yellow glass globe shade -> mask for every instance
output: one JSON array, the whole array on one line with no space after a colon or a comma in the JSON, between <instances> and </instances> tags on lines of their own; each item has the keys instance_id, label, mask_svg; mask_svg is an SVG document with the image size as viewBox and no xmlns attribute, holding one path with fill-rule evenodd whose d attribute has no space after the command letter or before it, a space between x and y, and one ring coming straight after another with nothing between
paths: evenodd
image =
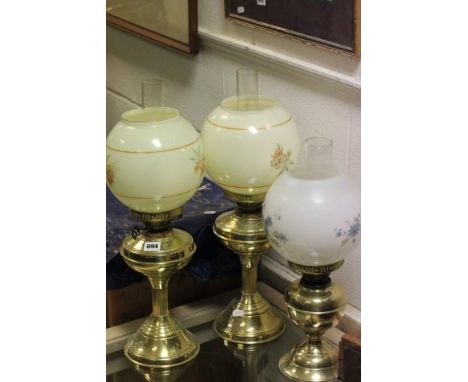
<instances>
[{"instance_id":1,"label":"yellow glass globe shade","mask_svg":"<svg viewBox=\"0 0 468 382\"><path fill-rule=\"evenodd\" d=\"M167 107L147 107L149 108L131 110L123 114L121 120L110 132L107 138L106 151L106 172L107 184L113 194L125 205L134 211L149 213L159 213L169 211L181 206L193 196L203 180L205 165L203 143L197 130L185 119L181 117L178 110Z\"/></svg>"}]
</instances>

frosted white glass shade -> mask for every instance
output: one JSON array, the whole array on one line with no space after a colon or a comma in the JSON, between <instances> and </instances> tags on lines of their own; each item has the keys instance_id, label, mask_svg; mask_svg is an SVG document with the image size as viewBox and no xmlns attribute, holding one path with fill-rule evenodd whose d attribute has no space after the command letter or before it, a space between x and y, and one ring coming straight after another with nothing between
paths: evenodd
<instances>
[{"instance_id":1,"label":"frosted white glass shade","mask_svg":"<svg viewBox=\"0 0 468 382\"><path fill-rule=\"evenodd\" d=\"M260 97L231 97L224 100L205 120L201 134L204 141L207 174L222 188L235 193L249 195L265 193L278 175L289 169L297 161L300 144L300 139L296 125L289 112L279 105L272 98Z\"/></svg>"},{"instance_id":2,"label":"frosted white glass shade","mask_svg":"<svg viewBox=\"0 0 468 382\"><path fill-rule=\"evenodd\" d=\"M143 109L137 109L124 113L121 120L108 134L106 148L106 169L107 185L115 196L124 204L131 209L141 212L156 213L168 211L181 206L194 195L203 180L205 164L202 139L196 129L185 119L181 117L176 109L165 107L152 107Z\"/></svg>"},{"instance_id":3,"label":"frosted white glass shade","mask_svg":"<svg viewBox=\"0 0 468 382\"><path fill-rule=\"evenodd\" d=\"M278 252L289 260L295 263L308 266L317 266L331 264L340 260L355 248L360 240L361 219L360 214L360 190L347 176L334 169L315 173L315 175L305 168L295 168L279 176L267 193L263 206L263 217L269 239L273 246Z\"/></svg>"}]
</instances>

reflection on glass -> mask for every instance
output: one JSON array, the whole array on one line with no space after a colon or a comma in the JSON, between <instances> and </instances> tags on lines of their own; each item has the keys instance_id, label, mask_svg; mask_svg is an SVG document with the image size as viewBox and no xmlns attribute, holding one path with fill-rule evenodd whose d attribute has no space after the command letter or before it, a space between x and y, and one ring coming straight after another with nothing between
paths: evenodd
<instances>
[{"instance_id":1,"label":"reflection on glass","mask_svg":"<svg viewBox=\"0 0 468 382\"><path fill-rule=\"evenodd\" d=\"M173 382L180 381L184 380L183 376L189 373L194 364L193 359L191 362L181 365L175 367L167 368L158 368L138 367L134 367L143 377L145 381L150 382Z\"/></svg>"},{"instance_id":2,"label":"reflection on glass","mask_svg":"<svg viewBox=\"0 0 468 382\"><path fill-rule=\"evenodd\" d=\"M197 357L185 365L164 370L139 369L138 372L128 364L127 369L121 369L113 374L109 374L108 382L150 382L154 381L163 382L208 382L212 381L231 382L286 382L291 381L283 375L278 367L278 362L281 356L293 346L303 340L303 331L294 325L291 320L286 320L286 316L282 313L286 326L285 333L276 340L268 343L255 345L241 345L229 344L218 337L212 328L212 321L191 329L200 341L200 352ZM124 358L123 351L120 357Z\"/></svg>"},{"instance_id":3,"label":"reflection on glass","mask_svg":"<svg viewBox=\"0 0 468 382\"><path fill-rule=\"evenodd\" d=\"M189 44L189 31L188 29L189 21L188 0L107 0L106 5L106 9L107 13L142 27L186 44Z\"/></svg>"},{"instance_id":4,"label":"reflection on glass","mask_svg":"<svg viewBox=\"0 0 468 382\"><path fill-rule=\"evenodd\" d=\"M268 363L268 358L267 347L265 344L249 345L238 344L225 342L225 346L230 350L234 357L242 362L242 382L263 382L268 380L265 377L263 372Z\"/></svg>"}]
</instances>

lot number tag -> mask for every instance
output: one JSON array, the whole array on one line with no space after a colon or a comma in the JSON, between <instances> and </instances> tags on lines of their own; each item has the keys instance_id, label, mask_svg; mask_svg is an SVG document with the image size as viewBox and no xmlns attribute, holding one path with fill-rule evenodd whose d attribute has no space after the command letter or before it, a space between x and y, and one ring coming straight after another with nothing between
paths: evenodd
<instances>
[{"instance_id":1,"label":"lot number tag","mask_svg":"<svg viewBox=\"0 0 468 382\"><path fill-rule=\"evenodd\" d=\"M159 242L145 242L144 247L144 251L159 251L161 247L161 243Z\"/></svg>"}]
</instances>

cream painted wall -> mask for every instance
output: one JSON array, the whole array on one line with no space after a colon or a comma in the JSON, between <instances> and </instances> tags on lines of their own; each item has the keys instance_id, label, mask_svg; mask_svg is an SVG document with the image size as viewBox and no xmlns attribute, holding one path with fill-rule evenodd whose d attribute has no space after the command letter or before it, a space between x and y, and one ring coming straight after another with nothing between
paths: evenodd
<instances>
[{"instance_id":1,"label":"cream painted wall","mask_svg":"<svg viewBox=\"0 0 468 382\"><path fill-rule=\"evenodd\" d=\"M137 106L141 102L140 83L143 78L158 77L164 80L165 104L175 107L199 129L205 117L223 98L235 94L235 69L240 66L255 66L259 71L260 92L277 98L292 114L296 120L303 138L318 134L334 139L336 164L360 183L360 65L357 59L305 44L286 38L228 22L224 20L223 0L199 0L199 28L201 40L201 49L198 55L191 57L153 44L112 28L107 27L107 132L118 121L121 113ZM349 302L360 309L360 247L346 260L342 269L334 273L334 278L346 288Z\"/></svg>"},{"instance_id":2,"label":"cream painted wall","mask_svg":"<svg viewBox=\"0 0 468 382\"><path fill-rule=\"evenodd\" d=\"M224 16L224 0L198 0L199 6L199 32L202 38L223 41L231 45L240 44L246 50L255 51L265 55L274 55L278 61L285 60L303 67L324 77L328 77L360 87L360 61L351 57L333 52L328 49L315 47L306 44L295 39L282 36L256 28L250 28L235 22L227 21Z\"/></svg>"}]
</instances>

